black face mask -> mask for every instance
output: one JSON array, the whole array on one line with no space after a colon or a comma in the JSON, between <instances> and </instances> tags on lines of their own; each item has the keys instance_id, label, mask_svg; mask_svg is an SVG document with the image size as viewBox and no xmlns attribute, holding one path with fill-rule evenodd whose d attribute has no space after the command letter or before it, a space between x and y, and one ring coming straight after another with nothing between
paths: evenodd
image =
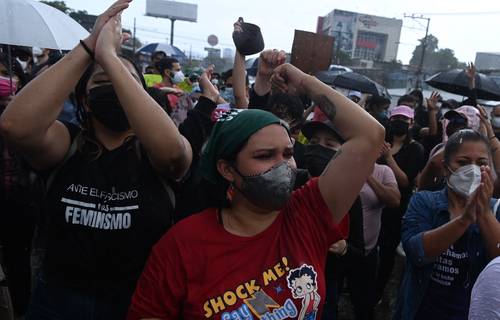
<instances>
[{"instance_id":1,"label":"black face mask","mask_svg":"<svg viewBox=\"0 0 500 320\"><path fill-rule=\"evenodd\" d=\"M90 89L88 99L89 107L93 116L97 120L111 130L117 132L124 132L131 128L123 108L120 103L112 85L105 85Z\"/></svg>"},{"instance_id":2,"label":"black face mask","mask_svg":"<svg viewBox=\"0 0 500 320\"><path fill-rule=\"evenodd\" d=\"M461 123L451 122L450 122L446 127L446 133L447 137L451 137L452 135L460 130L465 129L468 127Z\"/></svg>"},{"instance_id":3,"label":"black face mask","mask_svg":"<svg viewBox=\"0 0 500 320\"><path fill-rule=\"evenodd\" d=\"M409 124L406 122L402 120L395 120L390 122L389 127L389 131L391 135L396 136L403 136L408 134L409 128Z\"/></svg>"},{"instance_id":4,"label":"black face mask","mask_svg":"<svg viewBox=\"0 0 500 320\"><path fill-rule=\"evenodd\" d=\"M306 145L305 155L305 165L311 176L316 177L321 175L325 169L329 162L336 153L337 151L325 147L319 144L313 144L311 145Z\"/></svg>"}]
</instances>

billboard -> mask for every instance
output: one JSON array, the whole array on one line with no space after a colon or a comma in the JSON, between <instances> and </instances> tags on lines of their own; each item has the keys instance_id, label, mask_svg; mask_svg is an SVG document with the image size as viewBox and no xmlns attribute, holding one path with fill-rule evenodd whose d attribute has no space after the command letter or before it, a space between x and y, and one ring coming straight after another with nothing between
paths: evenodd
<instances>
[{"instance_id":1,"label":"billboard","mask_svg":"<svg viewBox=\"0 0 500 320\"><path fill-rule=\"evenodd\" d=\"M364 60L383 61L391 61L396 60L402 25L402 20L398 19L375 16L366 14L335 9L326 16L318 18L318 27L319 33L325 33L335 38L335 50L340 50L346 53L352 58L356 58Z\"/></svg>"},{"instance_id":2,"label":"billboard","mask_svg":"<svg viewBox=\"0 0 500 320\"><path fill-rule=\"evenodd\" d=\"M181 2L177 2L165 0L146 0L146 15L159 18L167 18L173 20L177 20L193 22L197 22L197 5L195 4Z\"/></svg>"},{"instance_id":3,"label":"billboard","mask_svg":"<svg viewBox=\"0 0 500 320\"><path fill-rule=\"evenodd\" d=\"M357 14L352 12L338 10L334 10L333 22L333 27L332 29L336 47L349 54L352 55L354 47L354 41L357 29L356 30Z\"/></svg>"}]
</instances>

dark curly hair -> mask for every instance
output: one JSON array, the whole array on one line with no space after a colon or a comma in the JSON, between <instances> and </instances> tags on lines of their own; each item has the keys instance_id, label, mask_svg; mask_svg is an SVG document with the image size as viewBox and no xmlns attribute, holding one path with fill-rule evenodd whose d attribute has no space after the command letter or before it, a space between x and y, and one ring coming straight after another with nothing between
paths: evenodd
<instances>
[{"instance_id":1,"label":"dark curly hair","mask_svg":"<svg viewBox=\"0 0 500 320\"><path fill-rule=\"evenodd\" d=\"M92 146L89 151L94 157L95 160L101 155L103 148L102 144L95 138L95 133L88 115L85 109L85 105L84 104L87 98L87 92L86 88L91 76L95 70L96 64L92 63L87 68L75 87L75 96L77 111L77 118L82 128L82 134L79 135L78 148L81 152L85 146ZM128 61L134 68L138 75L144 90L146 90L147 86L141 71L134 61L127 57L122 55L119 55L121 59Z\"/></svg>"},{"instance_id":2,"label":"dark curly hair","mask_svg":"<svg viewBox=\"0 0 500 320\"><path fill-rule=\"evenodd\" d=\"M287 277L288 286L293 288L293 281L303 276L304 275L308 275L312 279L312 283L315 287L316 285L316 278L317 274L312 266L304 265L301 266L301 267L297 269L293 269Z\"/></svg>"},{"instance_id":3,"label":"dark curly hair","mask_svg":"<svg viewBox=\"0 0 500 320\"><path fill-rule=\"evenodd\" d=\"M487 148L490 160L492 156L491 146L487 138L482 135L482 134L471 129L464 129L456 132L450 136L445 146L444 153L444 160L445 164L450 164L451 157L457 153L462 145L466 142L482 142Z\"/></svg>"}]
</instances>

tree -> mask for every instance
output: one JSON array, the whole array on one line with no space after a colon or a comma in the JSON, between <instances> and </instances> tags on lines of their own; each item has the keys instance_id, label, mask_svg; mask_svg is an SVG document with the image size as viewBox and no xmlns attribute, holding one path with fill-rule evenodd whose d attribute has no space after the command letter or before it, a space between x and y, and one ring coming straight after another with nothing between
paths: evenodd
<instances>
[{"instance_id":1,"label":"tree","mask_svg":"<svg viewBox=\"0 0 500 320\"><path fill-rule=\"evenodd\" d=\"M424 65L427 60L428 62L428 57L429 57L438 50L438 42L439 42L437 38L431 34L430 33L427 37L427 44L425 52L424 63ZM417 48L414 49L412 57L410 61L410 65L417 66L420 64L422 53L423 46L425 39L426 38L423 38L419 40L420 44L415 47Z\"/></svg>"},{"instance_id":2,"label":"tree","mask_svg":"<svg viewBox=\"0 0 500 320\"><path fill-rule=\"evenodd\" d=\"M97 15L89 15L86 10L76 10L67 6L65 1L56 1L43 0L39 2L41 2L57 9L68 15L90 32L91 32L94 24L97 18ZM134 48L134 39L135 39L135 49L142 47L142 43L136 36L136 38L132 38L125 43L125 45L131 47L129 48ZM129 30L123 29L123 32L127 32L131 34L133 33ZM135 53L131 53L132 55Z\"/></svg>"},{"instance_id":3,"label":"tree","mask_svg":"<svg viewBox=\"0 0 500 320\"><path fill-rule=\"evenodd\" d=\"M429 34L427 38L427 44L425 52L423 67L424 70L430 71L447 70L461 67L463 64L456 58L452 49L447 48L439 49L438 46L439 41L436 37L431 34ZM410 61L410 65L417 67L420 65L422 54L422 50L425 38L419 40L420 44L414 49L413 55Z\"/></svg>"},{"instance_id":4,"label":"tree","mask_svg":"<svg viewBox=\"0 0 500 320\"><path fill-rule=\"evenodd\" d=\"M455 68L457 67L459 62L457 58L455 57L454 52L454 51L448 48L444 48L446 49L440 49L436 54L437 59L436 64L437 62L437 68L441 70L445 70Z\"/></svg>"},{"instance_id":5,"label":"tree","mask_svg":"<svg viewBox=\"0 0 500 320\"><path fill-rule=\"evenodd\" d=\"M41 2L48 5L53 7L61 11L66 14L69 14L74 11L74 10L68 7L64 1L50 1L42 0L44 1L39 1Z\"/></svg>"},{"instance_id":6,"label":"tree","mask_svg":"<svg viewBox=\"0 0 500 320\"><path fill-rule=\"evenodd\" d=\"M351 56L347 53L341 50L337 50L336 52L336 56L334 59L335 63L339 65L351 66L352 64L352 60Z\"/></svg>"}]
</instances>

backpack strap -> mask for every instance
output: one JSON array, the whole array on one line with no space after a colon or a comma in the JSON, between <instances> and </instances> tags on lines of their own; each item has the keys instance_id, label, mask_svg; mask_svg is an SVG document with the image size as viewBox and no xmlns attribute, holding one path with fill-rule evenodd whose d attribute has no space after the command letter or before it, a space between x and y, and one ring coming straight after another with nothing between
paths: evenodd
<instances>
[{"instance_id":1,"label":"backpack strap","mask_svg":"<svg viewBox=\"0 0 500 320\"><path fill-rule=\"evenodd\" d=\"M73 140L64 158L55 169L51 172L46 181L45 186L45 195L47 195L50 188L53 183L55 178L59 172L71 157L76 153L77 149L77 142L80 135L80 133L78 133L76 137Z\"/></svg>"},{"instance_id":2,"label":"backpack strap","mask_svg":"<svg viewBox=\"0 0 500 320\"><path fill-rule=\"evenodd\" d=\"M160 175L157 175L157 177L164 190L167 194L169 198L169 202L172 210L171 220L172 226L175 222L174 217L174 212L176 204L176 199L175 194L172 188L166 179ZM142 162L143 156L141 150L140 142L136 137L135 139L134 144L136 155L140 162Z\"/></svg>"}]
</instances>

